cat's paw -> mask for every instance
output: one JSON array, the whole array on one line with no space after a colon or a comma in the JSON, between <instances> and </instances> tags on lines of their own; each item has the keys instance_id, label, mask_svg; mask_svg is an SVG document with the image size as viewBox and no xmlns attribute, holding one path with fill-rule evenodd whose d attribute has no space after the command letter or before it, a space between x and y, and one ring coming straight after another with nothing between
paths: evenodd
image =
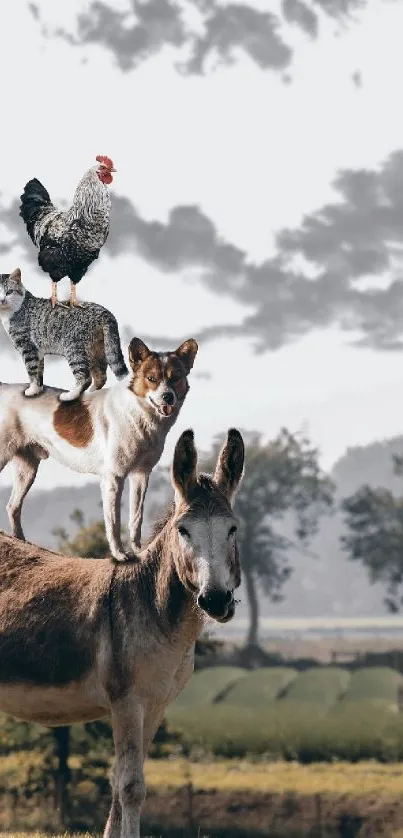
<instances>
[{"instance_id":1,"label":"cat's paw","mask_svg":"<svg viewBox=\"0 0 403 838\"><path fill-rule=\"evenodd\" d=\"M82 394L82 388L80 387L81 388L76 388L70 391L60 393L59 398L60 401L66 402L70 402L78 399Z\"/></svg>"},{"instance_id":2,"label":"cat's paw","mask_svg":"<svg viewBox=\"0 0 403 838\"><path fill-rule=\"evenodd\" d=\"M32 397L39 394L39 393L43 392L43 386L40 385L35 382L30 384L28 388L24 391L24 395L27 397Z\"/></svg>"}]
</instances>

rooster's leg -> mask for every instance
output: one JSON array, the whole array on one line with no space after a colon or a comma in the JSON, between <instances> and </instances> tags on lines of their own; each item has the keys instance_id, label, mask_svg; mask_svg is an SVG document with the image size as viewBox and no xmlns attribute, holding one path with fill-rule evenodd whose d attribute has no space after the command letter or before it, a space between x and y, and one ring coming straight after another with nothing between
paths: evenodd
<instances>
[{"instance_id":1,"label":"rooster's leg","mask_svg":"<svg viewBox=\"0 0 403 838\"><path fill-rule=\"evenodd\" d=\"M68 303L61 302L58 300L57 289L57 283L53 281L52 282L52 288L51 301L52 307L53 309L56 305L62 307L66 307Z\"/></svg>"},{"instance_id":2,"label":"rooster's leg","mask_svg":"<svg viewBox=\"0 0 403 838\"><path fill-rule=\"evenodd\" d=\"M57 283L53 281L52 282L52 291L51 298L52 308L53 306L54 308L58 301L57 292Z\"/></svg>"},{"instance_id":3,"label":"rooster's leg","mask_svg":"<svg viewBox=\"0 0 403 838\"><path fill-rule=\"evenodd\" d=\"M81 303L77 301L76 290L76 286L70 279L70 305L76 307L82 307Z\"/></svg>"}]
</instances>

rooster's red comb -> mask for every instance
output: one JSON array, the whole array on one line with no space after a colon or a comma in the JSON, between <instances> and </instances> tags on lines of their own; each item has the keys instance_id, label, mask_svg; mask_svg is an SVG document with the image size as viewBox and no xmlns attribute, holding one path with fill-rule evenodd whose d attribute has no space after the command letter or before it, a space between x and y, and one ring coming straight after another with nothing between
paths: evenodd
<instances>
[{"instance_id":1,"label":"rooster's red comb","mask_svg":"<svg viewBox=\"0 0 403 838\"><path fill-rule=\"evenodd\" d=\"M96 161L102 163L109 169L114 169L114 165L112 160L108 157L103 155L97 155L96 157Z\"/></svg>"}]
</instances>

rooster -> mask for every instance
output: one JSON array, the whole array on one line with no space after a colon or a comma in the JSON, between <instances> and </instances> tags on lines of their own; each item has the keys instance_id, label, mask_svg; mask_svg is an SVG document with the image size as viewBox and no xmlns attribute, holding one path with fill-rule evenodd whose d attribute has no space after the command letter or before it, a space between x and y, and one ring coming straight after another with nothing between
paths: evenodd
<instances>
[{"instance_id":1,"label":"rooster","mask_svg":"<svg viewBox=\"0 0 403 838\"><path fill-rule=\"evenodd\" d=\"M113 181L112 173L116 171L112 161L109 157L97 155L97 165L90 168L83 176L76 189L72 204L67 211L58 210L52 203L48 191L36 177L25 185L21 198L20 213L32 241L39 249L38 262L43 271L49 274L52 282L51 306L59 304L57 298L57 282L66 276L70 278L70 306L79 306L76 297L76 285L82 278L93 261L98 258L100 250L108 237L111 201L108 187Z\"/></svg>"}]
</instances>

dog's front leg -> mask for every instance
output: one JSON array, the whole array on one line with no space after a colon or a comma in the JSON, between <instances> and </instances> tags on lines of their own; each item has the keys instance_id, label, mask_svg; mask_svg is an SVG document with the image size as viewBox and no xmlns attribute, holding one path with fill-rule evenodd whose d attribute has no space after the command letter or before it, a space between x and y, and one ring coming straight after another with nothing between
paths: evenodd
<instances>
[{"instance_id":1,"label":"dog's front leg","mask_svg":"<svg viewBox=\"0 0 403 838\"><path fill-rule=\"evenodd\" d=\"M118 561L125 561L129 558L131 558L131 554L125 553L121 541L121 500L124 483L124 479L115 475L109 475L101 478L101 489L105 528L106 534L113 558Z\"/></svg>"},{"instance_id":2,"label":"dog's front leg","mask_svg":"<svg viewBox=\"0 0 403 838\"><path fill-rule=\"evenodd\" d=\"M129 475L130 503L129 531L131 548L135 551L141 548L141 530L143 517L144 501L149 479L149 474L134 472Z\"/></svg>"}]
</instances>

